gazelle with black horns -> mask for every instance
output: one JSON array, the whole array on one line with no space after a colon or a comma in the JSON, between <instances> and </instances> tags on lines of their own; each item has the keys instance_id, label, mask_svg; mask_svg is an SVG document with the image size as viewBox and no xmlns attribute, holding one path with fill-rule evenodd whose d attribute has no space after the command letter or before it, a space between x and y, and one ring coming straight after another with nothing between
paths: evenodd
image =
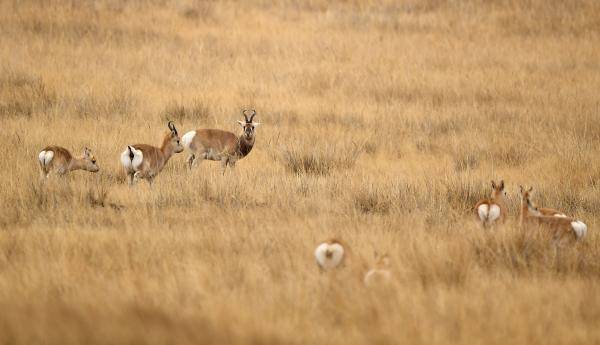
<instances>
[{"instance_id":1,"label":"gazelle with black horns","mask_svg":"<svg viewBox=\"0 0 600 345\"><path fill-rule=\"evenodd\" d=\"M145 144L128 145L121 155L121 162L126 171L130 185L141 178L146 179L151 185L153 180L162 170L173 154L182 152L183 148L180 143L180 139L176 128L173 122L169 120L168 125L170 132L164 137L163 142L160 148Z\"/></svg>"},{"instance_id":2,"label":"gazelle with black horns","mask_svg":"<svg viewBox=\"0 0 600 345\"><path fill-rule=\"evenodd\" d=\"M216 129L200 129L189 131L182 136L182 143L184 147L188 149L190 153L187 162L190 169L195 165L201 163L202 160L207 160L220 161L223 169L223 174L228 164L232 169L235 165L236 161L243 158L249 154L253 147L255 142L255 128L261 124L253 121L257 111L254 110L243 110L242 113L245 121L238 121L244 132L238 137L232 132Z\"/></svg>"}]
</instances>

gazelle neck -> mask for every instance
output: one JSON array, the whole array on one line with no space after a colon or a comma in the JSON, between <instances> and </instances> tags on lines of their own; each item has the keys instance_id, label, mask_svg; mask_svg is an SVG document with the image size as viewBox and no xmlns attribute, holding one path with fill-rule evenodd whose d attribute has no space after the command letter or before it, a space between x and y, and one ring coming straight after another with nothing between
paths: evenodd
<instances>
[{"instance_id":1,"label":"gazelle neck","mask_svg":"<svg viewBox=\"0 0 600 345\"><path fill-rule=\"evenodd\" d=\"M171 141L169 136L167 136L163 141L162 145L160 149L163 155L165 160L164 163L166 163L171 157L174 153L175 148L171 145Z\"/></svg>"},{"instance_id":2,"label":"gazelle neck","mask_svg":"<svg viewBox=\"0 0 600 345\"><path fill-rule=\"evenodd\" d=\"M243 133L238 139L238 146L236 150L236 154L239 155L240 158L244 157L249 154L253 147L255 140L254 135L251 139L247 139L245 135Z\"/></svg>"},{"instance_id":3,"label":"gazelle neck","mask_svg":"<svg viewBox=\"0 0 600 345\"><path fill-rule=\"evenodd\" d=\"M72 157L68 165L67 169L68 171L83 170L85 169L85 160L82 158Z\"/></svg>"}]
</instances>

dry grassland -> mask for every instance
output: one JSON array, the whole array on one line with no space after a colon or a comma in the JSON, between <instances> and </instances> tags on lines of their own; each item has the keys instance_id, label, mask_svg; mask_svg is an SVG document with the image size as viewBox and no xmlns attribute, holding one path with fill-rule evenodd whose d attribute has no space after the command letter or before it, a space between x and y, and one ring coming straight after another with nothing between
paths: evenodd
<instances>
[{"instance_id":1,"label":"dry grassland","mask_svg":"<svg viewBox=\"0 0 600 345\"><path fill-rule=\"evenodd\" d=\"M261 1L188 2L170 1L4 1L0 2L0 311L0 343L9 344L144 344L228 343L237 344L571 344L600 342L600 13L597 1L435 1ZM168 118L175 121L181 133L203 126L237 131L242 107L256 108L260 123L254 150L223 177L217 162L205 162L193 172L185 171L185 154L175 155L150 189L145 182L128 188L118 158L126 143L160 144ZM547 242L514 226L518 208L518 184L534 185L538 204L558 208L583 219L590 228L585 244L555 252ZM392 259L394 278L390 287L367 290L351 273L320 274L311 255L317 243L330 236L343 237L356 254L371 264L374 251L387 252ZM59 144L78 153L86 146L92 147L102 170L99 174L76 172L65 179L39 183L36 155L47 144ZM490 191L490 179L506 179L512 219L506 227L485 233L475 225L470 208Z\"/></svg>"}]
</instances>

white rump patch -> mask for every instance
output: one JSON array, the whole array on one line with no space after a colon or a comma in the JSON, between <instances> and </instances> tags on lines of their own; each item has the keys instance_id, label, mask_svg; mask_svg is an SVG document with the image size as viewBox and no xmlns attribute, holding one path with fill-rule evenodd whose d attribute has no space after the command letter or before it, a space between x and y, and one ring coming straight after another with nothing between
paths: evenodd
<instances>
[{"instance_id":1,"label":"white rump patch","mask_svg":"<svg viewBox=\"0 0 600 345\"><path fill-rule=\"evenodd\" d=\"M181 142L184 148L190 149L190 146L196 134L196 131L194 130L192 131L190 131L184 134L181 139Z\"/></svg>"},{"instance_id":2,"label":"white rump patch","mask_svg":"<svg viewBox=\"0 0 600 345\"><path fill-rule=\"evenodd\" d=\"M495 204L490 205L490 206L488 218L489 221L495 221L500 217L501 211L499 206Z\"/></svg>"},{"instance_id":3,"label":"white rump patch","mask_svg":"<svg viewBox=\"0 0 600 345\"><path fill-rule=\"evenodd\" d=\"M134 148L133 146L128 146L128 148L123 151L121 155L121 162L125 169L129 172L136 171L142 163L143 159L143 152ZM131 160L130 154L130 149L134 156Z\"/></svg>"},{"instance_id":4,"label":"white rump patch","mask_svg":"<svg viewBox=\"0 0 600 345\"><path fill-rule=\"evenodd\" d=\"M344 254L344 249L341 245L337 243L331 244L326 243L322 243L316 248L315 253L315 257L318 264L322 269L328 270L337 267L341 262L343 258Z\"/></svg>"},{"instance_id":5,"label":"white rump patch","mask_svg":"<svg viewBox=\"0 0 600 345\"><path fill-rule=\"evenodd\" d=\"M584 223L580 221L574 221L570 223L578 239L580 239L584 237L587 233L587 225Z\"/></svg>"},{"instance_id":6,"label":"white rump patch","mask_svg":"<svg viewBox=\"0 0 600 345\"><path fill-rule=\"evenodd\" d=\"M486 222L488 217L489 211L489 205L485 204L482 204L478 207L477 212L478 210L478 215L480 219L482 222Z\"/></svg>"},{"instance_id":7,"label":"white rump patch","mask_svg":"<svg viewBox=\"0 0 600 345\"><path fill-rule=\"evenodd\" d=\"M41 151L38 156L38 158L41 164L45 166L49 164L52 160L54 156L54 152L52 151Z\"/></svg>"},{"instance_id":8,"label":"white rump patch","mask_svg":"<svg viewBox=\"0 0 600 345\"><path fill-rule=\"evenodd\" d=\"M370 269L365 275L364 280L364 284L367 286L372 286L379 285L387 283L390 280L391 276L391 272L385 269Z\"/></svg>"}]
</instances>

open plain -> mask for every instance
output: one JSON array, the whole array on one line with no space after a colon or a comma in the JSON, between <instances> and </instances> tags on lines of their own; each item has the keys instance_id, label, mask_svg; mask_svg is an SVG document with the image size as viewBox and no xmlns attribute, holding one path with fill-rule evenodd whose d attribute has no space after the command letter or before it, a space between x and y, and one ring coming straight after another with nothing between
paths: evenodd
<instances>
[{"instance_id":1,"label":"open plain","mask_svg":"<svg viewBox=\"0 0 600 345\"><path fill-rule=\"evenodd\" d=\"M142 1L0 1L0 344L368 344L591 344L600 342L600 53L600 3L592 0L398 1ZM188 172L185 153L176 154L150 187L143 181L130 188L118 158L128 143L160 144L172 119L181 133L203 127L241 132L238 123L243 108L257 109L256 143L251 153L223 175L218 162L205 162ZM555 207L586 222L590 230L584 242L555 250L545 238L518 228L519 184L534 186L534 200L542 206ZM333 236L346 240L359 260L372 265L375 252L389 254L393 281L384 287L366 288L350 270L322 275L312 256L318 242ZM78 172L40 182L37 153L49 144L60 145L79 155L85 146L91 148L100 166L99 173ZM510 217L505 226L483 231L474 221L473 205L491 192L490 180L506 180Z\"/></svg>"}]
</instances>

